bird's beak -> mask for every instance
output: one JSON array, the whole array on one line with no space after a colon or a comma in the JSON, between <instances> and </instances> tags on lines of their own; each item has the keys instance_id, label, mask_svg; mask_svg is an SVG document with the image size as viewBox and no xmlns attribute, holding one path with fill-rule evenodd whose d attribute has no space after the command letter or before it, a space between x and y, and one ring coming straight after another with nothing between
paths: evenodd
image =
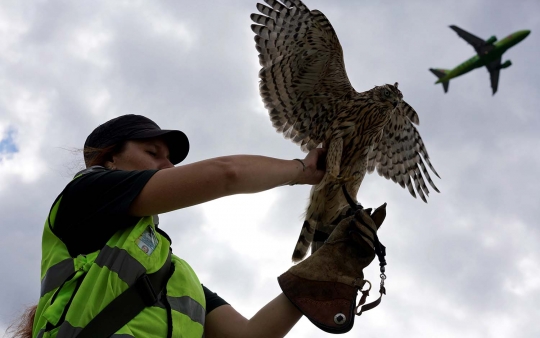
<instances>
[{"instance_id":1,"label":"bird's beak","mask_svg":"<svg viewBox=\"0 0 540 338\"><path fill-rule=\"evenodd\" d=\"M396 99L394 102L393 100L393 107L396 108L399 103Z\"/></svg>"}]
</instances>

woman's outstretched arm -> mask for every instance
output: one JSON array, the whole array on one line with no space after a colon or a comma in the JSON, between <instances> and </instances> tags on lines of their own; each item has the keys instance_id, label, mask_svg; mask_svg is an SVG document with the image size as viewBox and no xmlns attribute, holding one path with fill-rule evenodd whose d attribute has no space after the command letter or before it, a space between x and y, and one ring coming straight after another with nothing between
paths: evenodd
<instances>
[{"instance_id":1,"label":"woman's outstretched arm","mask_svg":"<svg viewBox=\"0 0 540 338\"><path fill-rule=\"evenodd\" d=\"M324 155L324 150L318 148L310 151L304 160L305 168L301 162L296 160L285 160L261 156L247 155L238 155L215 158L177 167L160 170L150 179L136 199L132 203L130 211L133 216L144 216L163 213L187 207L230 195L246 193L254 193L263 191L287 184L318 184L326 172L321 168L316 167Z\"/></svg>"}]
</instances>

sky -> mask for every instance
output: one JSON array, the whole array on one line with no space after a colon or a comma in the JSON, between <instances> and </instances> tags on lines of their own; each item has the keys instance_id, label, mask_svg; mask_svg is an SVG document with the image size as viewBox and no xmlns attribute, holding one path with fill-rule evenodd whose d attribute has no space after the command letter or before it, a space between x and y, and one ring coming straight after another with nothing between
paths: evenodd
<instances>
[{"instance_id":1,"label":"sky","mask_svg":"<svg viewBox=\"0 0 540 338\"><path fill-rule=\"evenodd\" d=\"M374 173L366 177L357 197L364 206L377 206L387 201L388 216L378 235L387 250L387 293L380 306L356 318L354 328L343 337L540 337L540 213L539 202L540 140L540 68L537 61L540 54L540 3L534 0L514 2L498 0L422 1L305 0L308 8L321 10L330 20L342 44L347 72L351 83L359 93L381 84L398 82L405 99L417 112L421 120L418 129L440 178L433 178L441 193L431 192L427 204L410 196L408 191ZM184 163L233 154L254 154L286 159L305 157L300 148L274 131L258 92L258 60L250 27L256 0L212 1L33 1L3 0L0 5L0 212L2 219L0 242L0 333L28 306L39 301L41 238L44 221L56 196L83 165L81 150L87 135L100 123L127 113L146 115L165 129L182 129L190 139L191 151ZM191 264L202 282L248 318L281 292L275 279L292 265L290 258L301 227L310 186L287 186L252 195L237 195L161 215L160 225L172 238L174 252ZM452 68L474 55L474 49L447 26L456 25L486 40L494 34L500 39L517 30L531 29L530 36L502 56L513 65L501 71L498 93L492 97L488 72L484 67L451 81L447 95L428 68ZM329 336L303 318L287 336L297 338ZM366 278L378 285L378 267L376 262L365 270Z\"/></svg>"}]
</instances>

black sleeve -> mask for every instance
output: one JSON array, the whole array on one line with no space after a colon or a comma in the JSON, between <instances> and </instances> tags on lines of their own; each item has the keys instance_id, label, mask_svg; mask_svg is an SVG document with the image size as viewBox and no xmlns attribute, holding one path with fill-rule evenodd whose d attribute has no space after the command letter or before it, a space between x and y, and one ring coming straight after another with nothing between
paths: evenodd
<instances>
[{"instance_id":1,"label":"black sleeve","mask_svg":"<svg viewBox=\"0 0 540 338\"><path fill-rule=\"evenodd\" d=\"M215 293L211 291L203 285L201 284L203 288L206 300L206 313L207 315L213 310L220 306L230 304L220 297Z\"/></svg>"},{"instance_id":2,"label":"black sleeve","mask_svg":"<svg viewBox=\"0 0 540 338\"><path fill-rule=\"evenodd\" d=\"M53 230L58 237L65 243L71 255L86 254L101 249L112 235L119 230L135 225L140 218L129 215L130 205L157 170L133 171L109 170L103 170L86 174L72 181L64 190L56 218Z\"/></svg>"}]
</instances>

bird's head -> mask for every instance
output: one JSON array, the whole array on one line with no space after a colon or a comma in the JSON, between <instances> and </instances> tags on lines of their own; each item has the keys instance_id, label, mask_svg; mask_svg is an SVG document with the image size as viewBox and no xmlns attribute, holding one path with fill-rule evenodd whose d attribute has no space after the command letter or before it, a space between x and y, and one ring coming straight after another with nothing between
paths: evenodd
<instances>
[{"instance_id":1,"label":"bird's head","mask_svg":"<svg viewBox=\"0 0 540 338\"><path fill-rule=\"evenodd\" d=\"M398 84L397 81L394 85L388 84L381 86L377 86L372 89L373 96L373 100L389 110L392 110L398 106L402 102L403 96L401 92L398 88Z\"/></svg>"}]
</instances>

